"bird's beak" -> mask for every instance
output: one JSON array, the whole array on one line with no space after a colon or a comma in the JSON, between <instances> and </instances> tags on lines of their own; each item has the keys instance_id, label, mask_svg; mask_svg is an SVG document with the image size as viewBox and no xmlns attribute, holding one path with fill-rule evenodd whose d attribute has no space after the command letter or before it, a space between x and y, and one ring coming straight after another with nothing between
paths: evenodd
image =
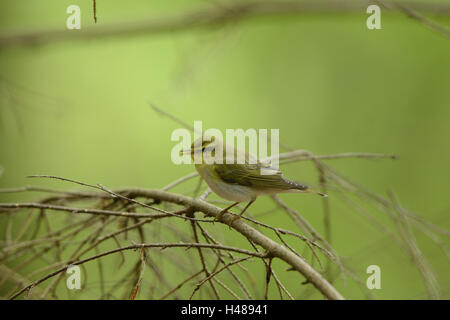
<instances>
[{"instance_id":1,"label":"bird's beak","mask_svg":"<svg viewBox=\"0 0 450 320\"><path fill-rule=\"evenodd\" d=\"M183 155L190 155L191 153L191 149L188 149L180 151L180 155L182 156Z\"/></svg>"}]
</instances>

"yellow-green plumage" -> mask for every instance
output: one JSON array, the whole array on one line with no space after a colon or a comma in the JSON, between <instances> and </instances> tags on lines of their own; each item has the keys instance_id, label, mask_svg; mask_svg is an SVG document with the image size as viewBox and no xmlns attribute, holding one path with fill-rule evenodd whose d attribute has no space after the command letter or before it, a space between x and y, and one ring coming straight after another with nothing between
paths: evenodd
<instances>
[{"instance_id":1,"label":"yellow-green plumage","mask_svg":"<svg viewBox=\"0 0 450 320\"><path fill-rule=\"evenodd\" d=\"M307 192L307 187L285 179L281 174L269 175L261 175L260 170L260 165L256 164L197 164L196 169L212 190L220 196L228 200L239 202L245 202L255 200L257 196L265 194L272 194L290 192Z\"/></svg>"},{"instance_id":2,"label":"yellow-green plumage","mask_svg":"<svg viewBox=\"0 0 450 320\"><path fill-rule=\"evenodd\" d=\"M196 169L211 189L214 192L223 198L235 202L232 206L224 210L224 212L233 206L240 202L250 202L241 213L242 214L248 207L259 195L296 192L314 192L323 195L310 189L306 186L284 178L279 170L271 167L267 164L256 161L250 162L249 160L251 156L247 153L244 153L244 163L236 163L237 157L240 151L234 148L233 157L233 163L228 164L226 160L227 154L227 146L224 146L221 141L210 138L200 143L194 142L189 151L192 157L197 154L201 153L203 162L195 165ZM207 157L215 157L216 149L222 151L221 163L205 161ZM219 149L219 143L221 144Z\"/></svg>"},{"instance_id":3,"label":"yellow-green plumage","mask_svg":"<svg viewBox=\"0 0 450 320\"><path fill-rule=\"evenodd\" d=\"M284 178L280 172L270 175L262 175L260 170L263 170L261 163L255 164L212 164L211 166L221 180L227 183L242 185L261 190L279 190L281 191L295 189L302 190L306 190L307 187Z\"/></svg>"}]
</instances>

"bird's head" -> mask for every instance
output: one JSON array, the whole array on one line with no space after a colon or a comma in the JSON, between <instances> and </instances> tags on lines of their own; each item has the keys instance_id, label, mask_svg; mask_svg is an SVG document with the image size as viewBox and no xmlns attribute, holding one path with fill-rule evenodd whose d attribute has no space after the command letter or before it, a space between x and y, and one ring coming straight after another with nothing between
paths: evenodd
<instances>
[{"instance_id":1,"label":"bird's head","mask_svg":"<svg viewBox=\"0 0 450 320\"><path fill-rule=\"evenodd\" d=\"M180 155L183 155L190 154L193 159L196 154L209 154L214 157L217 148L221 142L221 141L214 136L210 136L204 135L204 136L195 140L191 145L190 149L187 149L180 152Z\"/></svg>"}]
</instances>

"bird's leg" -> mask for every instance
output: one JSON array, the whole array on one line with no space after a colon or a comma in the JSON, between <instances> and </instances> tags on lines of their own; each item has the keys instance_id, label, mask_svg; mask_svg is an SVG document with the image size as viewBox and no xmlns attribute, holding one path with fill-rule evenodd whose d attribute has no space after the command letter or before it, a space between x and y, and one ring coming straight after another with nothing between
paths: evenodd
<instances>
[{"instance_id":1,"label":"bird's leg","mask_svg":"<svg viewBox=\"0 0 450 320\"><path fill-rule=\"evenodd\" d=\"M248 208L255 200L251 200L245 207L239 215L236 215L232 217L230 221L229 226L231 226L231 225L235 220L239 219Z\"/></svg>"},{"instance_id":2,"label":"bird's leg","mask_svg":"<svg viewBox=\"0 0 450 320\"><path fill-rule=\"evenodd\" d=\"M213 221L216 221L220 219L224 213L238 204L240 203L238 202L236 202L226 208L220 211L218 215L217 214ZM234 215L233 213L229 212L229 213Z\"/></svg>"}]
</instances>

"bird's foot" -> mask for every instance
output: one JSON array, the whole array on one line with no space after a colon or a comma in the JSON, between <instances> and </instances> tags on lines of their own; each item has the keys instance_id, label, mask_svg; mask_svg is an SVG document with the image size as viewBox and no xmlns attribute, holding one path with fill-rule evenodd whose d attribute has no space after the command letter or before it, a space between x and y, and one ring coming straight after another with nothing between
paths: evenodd
<instances>
[{"instance_id":1,"label":"bird's foot","mask_svg":"<svg viewBox=\"0 0 450 320\"><path fill-rule=\"evenodd\" d=\"M231 218L227 223L227 224L230 228L231 230L231 225L232 225L234 221L238 220L242 217L239 215L233 214L233 218L232 216Z\"/></svg>"},{"instance_id":2,"label":"bird's foot","mask_svg":"<svg viewBox=\"0 0 450 320\"><path fill-rule=\"evenodd\" d=\"M213 222L215 222L221 219L221 218L225 212L227 212L226 208L225 210L220 211L219 214L218 214L214 217Z\"/></svg>"},{"instance_id":3,"label":"bird's foot","mask_svg":"<svg viewBox=\"0 0 450 320\"><path fill-rule=\"evenodd\" d=\"M230 220L230 222L226 224L228 224L231 228L231 223L235 220L237 215L229 211L227 210L229 209L225 209L221 211L220 211L218 215L216 215L213 221L214 222L220 220L223 215L223 214L227 213L233 216Z\"/></svg>"}]
</instances>

